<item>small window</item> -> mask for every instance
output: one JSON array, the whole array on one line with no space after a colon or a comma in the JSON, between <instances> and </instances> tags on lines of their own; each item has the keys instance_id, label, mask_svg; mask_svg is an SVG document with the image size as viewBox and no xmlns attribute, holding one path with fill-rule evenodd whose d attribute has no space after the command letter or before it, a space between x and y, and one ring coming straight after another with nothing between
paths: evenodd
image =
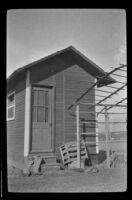
<instances>
[{"instance_id":1,"label":"small window","mask_svg":"<svg viewBox=\"0 0 132 200\"><path fill-rule=\"evenodd\" d=\"M7 98L7 120L11 120L15 119L15 92L14 92L10 94L9 94Z\"/></svg>"},{"instance_id":2,"label":"small window","mask_svg":"<svg viewBox=\"0 0 132 200\"><path fill-rule=\"evenodd\" d=\"M32 94L33 96L32 95L33 100L32 105L32 114L33 122L41 122L48 123L49 119L49 91L45 90L46 89L33 88Z\"/></svg>"}]
</instances>

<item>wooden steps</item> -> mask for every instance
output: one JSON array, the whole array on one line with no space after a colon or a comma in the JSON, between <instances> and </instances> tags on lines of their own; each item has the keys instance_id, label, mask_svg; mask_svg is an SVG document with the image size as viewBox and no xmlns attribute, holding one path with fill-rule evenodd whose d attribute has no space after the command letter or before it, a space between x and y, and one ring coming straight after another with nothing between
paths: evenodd
<instances>
[{"instance_id":1,"label":"wooden steps","mask_svg":"<svg viewBox=\"0 0 132 200\"><path fill-rule=\"evenodd\" d=\"M28 175L33 174L37 174L42 173L46 170L58 169L59 171L60 167L60 165L61 164L57 163L57 159L56 155L30 155L28 159L27 159L25 163L25 167L23 171L24 173Z\"/></svg>"},{"instance_id":2,"label":"wooden steps","mask_svg":"<svg viewBox=\"0 0 132 200\"><path fill-rule=\"evenodd\" d=\"M57 163L56 160L56 156L45 156L43 157L45 164Z\"/></svg>"},{"instance_id":3,"label":"wooden steps","mask_svg":"<svg viewBox=\"0 0 132 200\"><path fill-rule=\"evenodd\" d=\"M48 170L60 170L60 164L58 163L45 163L47 164L42 164L41 167L41 172L43 173Z\"/></svg>"}]
</instances>

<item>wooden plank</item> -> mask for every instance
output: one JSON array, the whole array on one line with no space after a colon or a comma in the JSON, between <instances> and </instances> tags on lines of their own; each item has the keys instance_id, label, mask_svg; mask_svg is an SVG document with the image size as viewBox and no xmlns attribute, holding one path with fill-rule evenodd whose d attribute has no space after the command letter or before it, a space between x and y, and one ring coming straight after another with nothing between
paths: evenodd
<instances>
[{"instance_id":1,"label":"wooden plank","mask_svg":"<svg viewBox=\"0 0 132 200\"><path fill-rule=\"evenodd\" d=\"M108 112L108 114L128 114L123 112L121 112L123 113L119 112ZM106 114L106 112L101 112L103 113L98 112L98 114Z\"/></svg>"},{"instance_id":2,"label":"wooden plank","mask_svg":"<svg viewBox=\"0 0 132 200\"><path fill-rule=\"evenodd\" d=\"M41 162L42 162L42 157L38 157L36 156L34 160L33 171L33 173L37 174L41 171L39 171Z\"/></svg>"},{"instance_id":3,"label":"wooden plank","mask_svg":"<svg viewBox=\"0 0 132 200\"><path fill-rule=\"evenodd\" d=\"M77 136L77 167L80 168L81 168L80 155L80 133L79 126L80 128L79 121L79 105L77 105L76 108L76 122Z\"/></svg>"},{"instance_id":4,"label":"wooden plank","mask_svg":"<svg viewBox=\"0 0 132 200\"><path fill-rule=\"evenodd\" d=\"M65 70L61 73L63 73L63 90L62 94L63 98L63 141L65 141L66 135L66 110L65 112L66 108L65 110L66 100L66 94L65 87L66 83Z\"/></svg>"},{"instance_id":5,"label":"wooden plank","mask_svg":"<svg viewBox=\"0 0 132 200\"><path fill-rule=\"evenodd\" d=\"M101 83L101 81L107 79L108 76L109 78L109 74L110 75L114 72L118 70L116 69L114 69L108 73L105 73L107 74L102 77L97 77L98 79L99 80L95 83L89 88L81 95L67 108L69 110L70 109L79 101L88 93L94 88L96 88L94 87ZM123 68L123 66L119 66L121 67L118 67L118 69Z\"/></svg>"},{"instance_id":6,"label":"wooden plank","mask_svg":"<svg viewBox=\"0 0 132 200\"><path fill-rule=\"evenodd\" d=\"M76 154L77 156L77 147L76 150L72 151L67 150L69 151L68 152L69 156L74 155ZM85 148L81 150L80 149L80 154L84 154L85 153L86 155L86 149Z\"/></svg>"},{"instance_id":7,"label":"wooden plank","mask_svg":"<svg viewBox=\"0 0 132 200\"><path fill-rule=\"evenodd\" d=\"M124 85L123 86L119 88L115 91L103 99L99 101L96 105L101 105L108 106L108 104L101 104L101 103L109 98L121 90L126 86L126 84ZM92 105L89 109L93 107ZM103 110L99 111L102 112L102 111ZM119 106L119 105L118 104L118 106Z\"/></svg>"},{"instance_id":8,"label":"wooden plank","mask_svg":"<svg viewBox=\"0 0 132 200\"><path fill-rule=\"evenodd\" d=\"M127 98L123 98L123 99L115 104L115 106L119 105L121 103L126 100L127 100ZM113 107L114 106L110 106L108 109L107 107L107 111ZM127 105L126 104L126 106L127 106Z\"/></svg>"},{"instance_id":9,"label":"wooden plank","mask_svg":"<svg viewBox=\"0 0 132 200\"><path fill-rule=\"evenodd\" d=\"M31 102L30 97L31 99L31 94L30 79L30 73L31 72L27 71L26 78L26 82L25 97L25 122L24 137L24 155L25 157L28 156L29 150L30 146L29 148L30 141L29 136L30 138L30 117L31 105L30 107Z\"/></svg>"},{"instance_id":10,"label":"wooden plank","mask_svg":"<svg viewBox=\"0 0 132 200\"><path fill-rule=\"evenodd\" d=\"M99 135L96 133L90 132L86 132L84 133L80 133L80 135L90 136L93 137L97 137Z\"/></svg>"},{"instance_id":11,"label":"wooden plank","mask_svg":"<svg viewBox=\"0 0 132 200\"><path fill-rule=\"evenodd\" d=\"M125 76L121 75L113 73L112 75L119 76L119 77L128 78Z\"/></svg>"},{"instance_id":12,"label":"wooden plank","mask_svg":"<svg viewBox=\"0 0 132 200\"><path fill-rule=\"evenodd\" d=\"M67 149L63 150L61 149L63 156L66 152L67 154Z\"/></svg>"},{"instance_id":13,"label":"wooden plank","mask_svg":"<svg viewBox=\"0 0 132 200\"><path fill-rule=\"evenodd\" d=\"M106 139L106 147L107 161L107 167L110 168L110 157L109 152L110 154L109 149L109 122L108 124L109 120L109 117L107 113L106 112L105 117L105 121L106 121L105 125ZM107 112L107 110L105 111ZM107 109L107 108L106 107L106 109Z\"/></svg>"},{"instance_id":14,"label":"wooden plank","mask_svg":"<svg viewBox=\"0 0 132 200\"><path fill-rule=\"evenodd\" d=\"M107 122L110 124L116 124L125 123L127 122L109 122L111 121ZM105 122L99 122L97 123L104 124L105 124Z\"/></svg>"},{"instance_id":15,"label":"wooden plank","mask_svg":"<svg viewBox=\"0 0 132 200\"><path fill-rule=\"evenodd\" d=\"M98 145L98 143L96 141L90 142L91 141L87 141L86 140L85 145Z\"/></svg>"}]
</instances>

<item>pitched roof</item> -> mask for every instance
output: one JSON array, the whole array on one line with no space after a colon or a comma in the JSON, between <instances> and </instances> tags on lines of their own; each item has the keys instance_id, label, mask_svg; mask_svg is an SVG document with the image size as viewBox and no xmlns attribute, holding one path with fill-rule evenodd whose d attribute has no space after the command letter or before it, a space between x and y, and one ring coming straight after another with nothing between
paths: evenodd
<instances>
[{"instance_id":1,"label":"pitched roof","mask_svg":"<svg viewBox=\"0 0 132 200\"><path fill-rule=\"evenodd\" d=\"M36 68L38 64L43 62L43 63L51 60L57 57L60 58L63 56L63 60L64 58L67 63L67 57L70 63L71 60L72 64L74 61L76 65L77 64L82 67L90 74L96 78L104 76L107 73L92 61L80 52L74 47L72 46L70 46L66 48L56 52L43 58L31 63L24 66L16 70L8 77L7 82L8 83L13 79L27 70L31 69L31 68L36 66ZM102 85L106 85L111 84L116 82L113 78L109 76L106 80L103 80Z\"/></svg>"}]
</instances>

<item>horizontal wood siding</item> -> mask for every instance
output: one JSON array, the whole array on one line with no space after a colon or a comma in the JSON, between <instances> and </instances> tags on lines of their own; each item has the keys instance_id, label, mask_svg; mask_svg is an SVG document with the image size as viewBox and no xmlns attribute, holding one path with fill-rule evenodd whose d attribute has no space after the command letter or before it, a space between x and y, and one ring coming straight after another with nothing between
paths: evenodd
<instances>
[{"instance_id":1,"label":"horizontal wood siding","mask_svg":"<svg viewBox=\"0 0 132 200\"><path fill-rule=\"evenodd\" d=\"M64 104L63 87L63 72L59 72L59 73L55 75L55 79L56 95L56 101L55 106L56 110L55 111L55 146L56 152L59 146L61 146L64 141L64 119L63 121L64 115Z\"/></svg>"},{"instance_id":2,"label":"horizontal wood siding","mask_svg":"<svg viewBox=\"0 0 132 200\"><path fill-rule=\"evenodd\" d=\"M82 68L76 65L73 66L65 70L65 99L66 109L70 105L84 92L91 86L91 83L88 82L93 82L94 84L94 77L93 77L82 69ZM76 117L72 116L68 113L68 111L65 111L65 142L73 141L76 140ZM87 101L85 100L86 98L88 103L89 102L94 103L95 99L95 91L93 90L86 96L80 101L85 102ZM81 119L82 118L89 119L95 119L95 118L88 114L80 114ZM86 124L86 131L89 131L94 132L95 130L95 128L90 128L89 129L88 124ZM84 111L88 110L86 106L80 106L80 111ZM95 137L91 137L87 140L90 141L95 141ZM71 111L75 114L75 106L69 111ZM83 127L81 123L80 125L80 129L81 133L83 131ZM93 147L89 148L91 153L93 152L92 148ZM94 108L90 110L90 111L94 111Z\"/></svg>"},{"instance_id":3,"label":"horizontal wood siding","mask_svg":"<svg viewBox=\"0 0 132 200\"><path fill-rule=\"evenodd\" d=\"M24 79L23 81L21 80L12 91L15 91L16 96L15 97L15 119L11 121L7 121L7 153L8 161L17 166L21 168L23 166L24 160L24 123L25 105L25 83ZM11 92L11 88L9 92L9 93Z\"/></svg>"}]
</instances>

